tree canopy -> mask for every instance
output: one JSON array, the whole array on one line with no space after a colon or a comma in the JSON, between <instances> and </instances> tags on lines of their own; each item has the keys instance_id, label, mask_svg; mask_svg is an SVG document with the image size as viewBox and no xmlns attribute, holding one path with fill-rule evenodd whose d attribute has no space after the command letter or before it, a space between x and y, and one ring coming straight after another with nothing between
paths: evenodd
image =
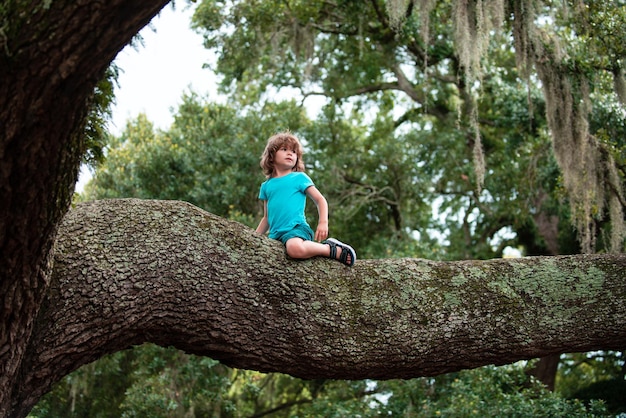
<instances>
[{"instance_id":1,"label":"tree canopy","mask_svg":"<svg viewBox=\"0 0 626 418\"><path fill-rule=\"evenodd\" d=\"M433 124L452 128L457 146L465 144L466 155L473 161L473 169L464 173L474 190L482 189L488 164L485 160L494 139L504 131L492 128L503 122L500 114L493 120L489 90L500 87L504 80L518 81L517 91L528 89L526 140L538 134L535 122L551 137L555 157L562 174L562 185L567 192L571 214L583 252L597 251L598 226L606 219L614 220L610 244L600 246L620 253L623 248L623 166L615 161L614 149L621 146L620 136L608 136L590 128L590 114L601 111L606 103L598 97L622 98L625 18L624 5L613 2L598 2L592 6L576 2L495 1L485 2L444 1L380 2L263 2L206 0L200 5L194 17L196 25L205 35L206 45L220 51L216 71L223 75L223 89L238 91L244 100L253 101L270 86L296 88L305 96L322 95L337 103L353 98L361 109L381 100L382 94L390 94L394 109L406 109L394 119L397 126L413 131ZM533 108L533 89L538 86L542 89L545 100L537 115ZM477 206L481 198L479 194L472 199ZM516 140L507 135L502 139L508 142Z\"/></svg>"}]
</instances>

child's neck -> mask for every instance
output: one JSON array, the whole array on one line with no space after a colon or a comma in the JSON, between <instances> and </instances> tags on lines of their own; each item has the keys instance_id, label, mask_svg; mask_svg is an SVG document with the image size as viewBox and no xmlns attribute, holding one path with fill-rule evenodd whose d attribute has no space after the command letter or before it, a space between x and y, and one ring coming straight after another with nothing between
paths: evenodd
<instances>
[{"instance_id":1,"label":"child's neck","mask_svg":"<svg viewBox=\"0 0 626 418\"><path fill-rule=\"evenodd\" d=\"M293 170L289 169L281 169L275 168L273 173L272 177L277 178L282 177L289 174L293 172Z\"/></svg>"}]
</instances>

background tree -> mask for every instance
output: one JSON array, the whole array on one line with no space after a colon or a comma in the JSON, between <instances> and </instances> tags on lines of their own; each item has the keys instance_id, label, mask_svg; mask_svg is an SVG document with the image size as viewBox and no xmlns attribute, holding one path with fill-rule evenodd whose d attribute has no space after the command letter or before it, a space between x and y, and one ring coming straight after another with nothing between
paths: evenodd
<instances>
[{"instance_id":1,"label":"background tree","mask_svg":"<svg viewBox=\"0 0 626 418\"><path fill-rule=\"evenodd\" d=\"M206 102L193 95L184 97L169 131L155 132L150 122L142 115L128 123L120 138L115 139L110 145L106 163L94 172L95 180L87 186L84 199L98 199L128 197L184 200L218 215L228 217L232 210L249 217L255 216L259 210L258 189L264 178L258 161L270 135L278 129L297 129L308 123L303 110L293 102L269 103L258 109L250 108L245 115L238 114L234 107Z\"/></svg>"}]
</instances>

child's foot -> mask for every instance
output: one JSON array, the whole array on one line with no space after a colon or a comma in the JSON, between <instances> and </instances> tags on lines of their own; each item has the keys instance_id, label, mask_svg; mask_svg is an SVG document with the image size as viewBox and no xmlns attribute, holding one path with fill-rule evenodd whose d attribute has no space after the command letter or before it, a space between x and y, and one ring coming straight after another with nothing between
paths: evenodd
<instances>
[{"instance_id":1,"label":"child's foot","mask_svg":"<svg viewBox=\"0 0 626 418\"><path fill-rule=\"evenodd\" d=\"M330 258L335 259L339 261L348 266L354 265L356 258L356 253L354 249L350 246L339 241L339 240L333 238L329 238L322 243L329 245L330 249Z\"/></svg>"}]
</instances>

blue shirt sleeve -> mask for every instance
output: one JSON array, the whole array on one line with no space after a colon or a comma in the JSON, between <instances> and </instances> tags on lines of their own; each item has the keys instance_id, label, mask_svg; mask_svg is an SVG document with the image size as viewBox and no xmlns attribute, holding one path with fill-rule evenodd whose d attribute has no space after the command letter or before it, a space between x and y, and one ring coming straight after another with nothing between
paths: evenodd
<instances>
[{"instance_id":1,"label":"blue shirt sleeve","mask_svg":"<svg viewBox=\"0 0 626 418\"><path fill-rule=\"evenodd\" d=\"M259 194L259 199L262 200L268 200L268 199L265 187L267 181L266 181L261 184Z\"/></svg>"},{"instance_id":2,"label":"blue shirt sleeve","mask_svg":"<svg viewBox=\"0 0 626 418\"><path fill-rule=\"evenodd\" d=\"M304 193L310 186L314 186L314 184L311 178L305 173L301 173L302 178L301 180L300 187L300 191Z\"/></svg>"}]
</instances>

